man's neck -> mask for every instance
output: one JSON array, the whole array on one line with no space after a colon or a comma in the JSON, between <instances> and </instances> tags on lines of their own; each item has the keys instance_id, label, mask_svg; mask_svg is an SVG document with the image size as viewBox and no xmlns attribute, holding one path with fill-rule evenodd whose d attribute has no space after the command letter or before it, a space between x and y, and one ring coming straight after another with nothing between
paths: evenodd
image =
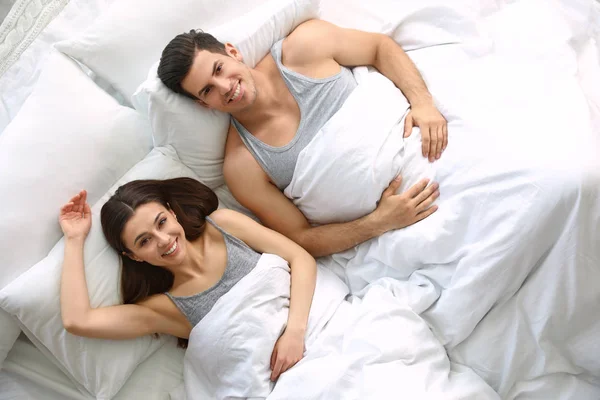
<instances>
[{"instance_id":1,"label":"man's neck","mask_svg":"<svg viewBox=\"0 0 600 400\"><path fill-rule=\"evenodd\" d=\"M257 93L255 102L248 108L242 111L231 114L238 122L247 127L260 125L266 121L281 113L286 106L281 97L288 89L275 64L271 65L261 62L256 68L251 71Z\"/></svg>"}]
</instances>

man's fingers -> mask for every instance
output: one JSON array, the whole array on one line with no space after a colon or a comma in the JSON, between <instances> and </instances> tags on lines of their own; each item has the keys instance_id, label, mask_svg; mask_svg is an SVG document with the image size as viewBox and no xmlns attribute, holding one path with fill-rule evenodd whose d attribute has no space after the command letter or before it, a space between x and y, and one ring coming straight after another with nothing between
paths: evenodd
<instances>
[{"instance_id":1,"label":"man's fingers","mask_svg":"<svg viewBox=\"0 0 600 400\"><path fill-rule=\"evenodd\" d=\"M415 204L418 205L420 204L432 196L433 192L434 193L437 189L438 191L439 185L435 182L430 185L415 195L414 198Z\"/></svg>"},{"instance_id":2,"label":"man's fingers","mask_svg":"<svg viewBox=\"0 0 600 400\"><path fill-rule=\"evenodd\" d=\"M435 205L417 214L417 217L415 223L420 221L426 218L438 210L438 207Z\"/></svg>"},{"instance_id":3,"label":"man's fingers","mask_svg":"<svg viewBox=\"0 0 600 400\"><path fill-rule=\"evenodd\" d=\"M436 148L436 159L439 159L441 155L443 144L444 139L443 138L443 130L442 126L438 126L436 130L437 132L437 139L438 137Z\"/></svg>"},{"instance_id":4,"label":"man's fingers","mask_svg":"<svg viewBox=\"0 0 600 400\"><path fill-rule=\"evenodd\" d=\"M405 119L404 130L404 138L405 138L409 137L412 131L413 126L413 122L411 113L409 112L406 117Z\"/></svg>"},{"instance_id":5,"label":"man's fingers","mask_svg":"<svg viewBox=\"0 0 600 400\"><path fill-rule=\"evenodd\" d=\"M414 198L422 192L426 188L429 181L428 179L422 179L422 180L415 184L410 188L408 190L406 193L410 198Z\"/></svg>"},{"instance_id":6,"label":"man's fingers","mask_svg":"<svg viewBox=\"0 0 600 400\"><path fill-rule=\"evenodd\" d=\"M423 157L428 158L430 149L431 139L430 134L429 127L425 125L421 125L420 128L422 139L422 145Z\"/></svg>"},{"instance_id":7,"label":"man's fingers","mask_svg":"<svg viewBox=\"0 0 600 400\"><path fill-rule=\"evenodd\" d=\"M399 174L389 185L384 191L382 197L386 197L390 196L394 194L400 186L402 181L402 178Z\"/></svg>"},{"instance_id":8,"label":"man's fingers","mask_svg":"<svg viewBox=\"0 0 600 400\"><path fill-rule=\"evenodd\" d=\"M442 147L442 151L444 151L446 149L448 142L448 134L447 123L444 123L442 131L444 140Z\"/></svg>"},{"instance_id":9,"label":"man's fingers","mask_svg":"<svg viewBox=\"0 0 600 400\"><path fill-rule=\"evenodd\" d=\"M439 196L440 193L439 190L435 190L433 193L420 203L419 204L416 208L417 213L423 212L429 208Z\"/></svg>"},{"instance_id":10,"label":"man's fingers","mask_svg":"<svg viewBox=\"0 0 600 400\"><path fill-rule=\"evenodd\" d=\"M438 140L436 128L435 126L431 126L429 129L430 146L429 147L428 154L428 158L431 163L435 160Z\"/></svg>"}]
</instances>

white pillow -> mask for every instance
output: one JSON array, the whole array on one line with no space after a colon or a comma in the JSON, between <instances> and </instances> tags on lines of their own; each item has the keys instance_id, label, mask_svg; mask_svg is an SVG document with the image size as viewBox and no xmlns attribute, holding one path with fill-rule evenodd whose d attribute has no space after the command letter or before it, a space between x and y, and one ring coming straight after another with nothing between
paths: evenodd
<instances>
[{"instance_id":1,"label":"white pillow","mask_svg":"<svg viewBox=\"0 0 600 400\"><path fill-rule=\"evenodd\" d=\"M83 393L88 393L100 399L110 399L117 393L136 367L140 363L162 345L165 339L158 339L148 336L132 340L115 341L85 338L70 334L64 330L60 312L60 280L64 255L64 238L51 250L48 256L0 291L0 307L16 317L34 344L44 352L52 354L51 360L68 375ZM85 244L84 258L87 284L92 307L120 304L120 263L118 255L110 248L103 235L100 220L100 211L102 206L120 185L135 179L163 179L182 176L194 177L194 173L178 161L174 150L170 148L156 148L143 160L126 173L92 208L92 227ZM58 214L59 207L53 211Z\"/></svg>"},{"instance_id":2,"label":"white pillow","mask_svg":"<svg viewBox=\"0 0 600 400\"><path fill-rule=\"evenodd\" d=\"M11 315L0 309L0 370L2 367L2 365L9 351L10 351L18 337L21 331L17 322Z\"/></svg>"},{"instance_id":3,"label":"white pillow","mask_svg":"<svg viewBox=\"0 0 600 400\"><path fill-rule=\"evenodd\" d=\"M37 85L17 115L0 137L0 208L4 214L0 221L0 252L2 259L0 266L0 289L45 256L62 235L57 219L57 211L69 196L85 187L88 191L88 198L93 203L110 188L113 183L151 150L151 129L146 118L129 108L120 105L91 81L72 60L55 51L50 57Z\"/></svg>"},{"instance_id":4,"label":"white pillow","mask_svg":"<svg viewBox=\"0 0 600 400\"><path fill-rule=\"evenodd\" d=\"M190 99L172 92L162 84L156 73L158 61L151 68L148 78L138 89L132 99L134 106L140 111L148 114L153 128L154 142L156 146L172 145L176 150L181 161L192 169L207 186L214 188L224 183L222 168L226 136L229 125L229 115L203 108ZM317 8L316 0L271 0L243 17L207 32L212 34L223 42L231 42L237 46L244 58L246 64L253 67L267 54L274 43L286 36L299 24L316 16Z\"/></svg>"},{"instance_id":5,"label":"white pillow","mask_svg":"<svg viewBox=\"0 0 600 400\"><path fill-rule=\"evenodd\" d=\"M171 145L175 148L181 161L193 170L204 184L214 189L224 183L223 170L224 149L229 125L229 115L219 112L202 108L192 100L173 92L162 84L156 73L157 63L153 68L150 78L142 84L131 100L138 111L148 114L153 133L153 138L155 146Z\"/></svg>"},{"instance_id":6,"label":"white pillow","mask_svg":"<svg viewBox=\"0 0 600 400\"><path fill-rule=\"evenodd\" d=\"M169 399L169 394L183 383L183 362L185 350L177 347L177 340L173 337L165 337L166 343L146 360L138 366L126 383L116 396L114 400L151 399Z\"/></svg>"},{"instance_id":7,"label":"white pillow","mask_svg":"<svg viewBox=\"0 0 600 400\"><path fill-rule=\"evenodd\" d=\"M160 56L164 47L177 34L197 28L209 31L213 27L245 14L266 0L223 0L219 1L209 0L120 0L114 2L108 10L102 15L85 31L75 38L57 43L55 47L86 65L107 81L129 99L140 83L144 81L151 66Z\"/></svg>"}]
</instances>

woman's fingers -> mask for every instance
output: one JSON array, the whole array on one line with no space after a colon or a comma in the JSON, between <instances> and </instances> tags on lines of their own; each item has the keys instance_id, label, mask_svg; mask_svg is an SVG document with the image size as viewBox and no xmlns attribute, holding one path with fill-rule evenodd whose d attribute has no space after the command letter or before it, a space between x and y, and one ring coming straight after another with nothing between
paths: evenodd
<instances>
[{"instance_id":1,"label":"woman's fingers","mask_svg":"<svg viewBox=\"0 0 600 400\"><path fill-rule=\"evenodd\" d=\"M71 202L69 202L65 204L61 207L61 214L65 214L72 211L73 203Z\"/></svg>"},{"instance_id":2,"label":"woman's fingers","mask_svg":"<svg viewBox=\"0 0 600 400\"><path fill-rule=\"evenodd\" d=\"M283 363L282 359L278 358L276 359L275 365L272 371L271 377L271 381L273 381L277 380L282 371Z\"/></svg>"},{"instance_id":3,"label":"woman's fingers","mask_svg":"<svg viewBox=\"0 0 600 400\"><path fill-rule=\"evenodd\" d=\"M83 214L86 202L87 193L85 190L81 190L77 196L78 196L77 210L76 211Z\"/></svg>"},{"instance_id":4,"label":"woman's fingers","mask_svg":"<svg viewBox=\"0 0 600 400\"><path fill-rule=\"evenodd\" d=\"M80 194L78 193L69 200L69 203L73 203L74 205L78 203L80 198Z\"/></svg>"},{"instance_id":5,"label":"woman's fingers","mask_svg":"<svg viewBox=\"0 0 600 400\"><path fill-rule=\"evenodd\" d=\"M274 369L275 363L277 356L277 347L275 347L274 351L272 353L270 361L270 369L272 370Z\"/></svg>"},{"instance_id":6,"label":"woman's fingers","mask_svg":"<svg viewBox=\"0 0 600 400\"><path fill-rule=\"evenodd\" d=\"M84 214L86 215L90 215L91 213L91 209L88 203L86 202L84 206Z\"/></svg>"},{"instance_id":7,"label":"woman's fingers","mask_svg":"<svg viewBox=\"0 0 600 400\"><path fill-rule=\"evenodd\" d=\"M87 190L82 190L70 199L70 201L61 208L61 212L73 212L84 213L91 212L90 208L86 201L87 199Z\"/></svg>"}]
</instances>

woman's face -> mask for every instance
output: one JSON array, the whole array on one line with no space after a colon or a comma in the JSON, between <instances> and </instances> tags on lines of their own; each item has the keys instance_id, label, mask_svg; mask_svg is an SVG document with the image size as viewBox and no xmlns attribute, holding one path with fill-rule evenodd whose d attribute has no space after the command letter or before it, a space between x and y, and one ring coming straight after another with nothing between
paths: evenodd
<instances>
[{"instance_id":1,"label":"woman's face","mask_svg":"<svg viewBox=\"0 0 600 400\"><path fill-rule=\"evenodd\" d=\"M134 214L125 225L122 235L123 244L133 253L128 255L136 261L144 261L156 266L165 267L171 267L179 264L184 260L187 243L184 230L178 222L174 213L159 203L153 202L138 206Z\"/></svg>"}]
</instances>

